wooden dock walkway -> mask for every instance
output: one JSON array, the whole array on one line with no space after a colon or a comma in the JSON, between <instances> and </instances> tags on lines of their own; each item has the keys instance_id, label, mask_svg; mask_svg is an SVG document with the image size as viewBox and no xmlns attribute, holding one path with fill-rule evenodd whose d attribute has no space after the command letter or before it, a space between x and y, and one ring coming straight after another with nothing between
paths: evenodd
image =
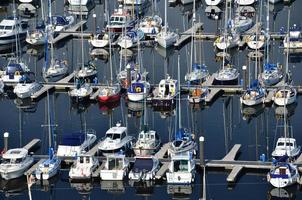
<instances>
[{"instance_id":1,"label":"wooden dock walkway","mask_svg":"<svg viewBox=\"0 0 302 200\"><path fill-rule=\"evenodd\" d=\"M185 33L179 34L181 35L174 45L176 48L180 48L192 37L192 33L193 31L194 35L203 27L203 23L199 23L201 22L194 24L194 26L184 32Z\"/></svg>"},{"instance_id":2,"label":"wooden dock walkway","mask_svg":"<svg viewBox=\"0 0 302 200\"><path fill-rule=\"evenodd\" d=\"M163 164L159 170L157 172L155 176L156 179L161 179L165 174L169 167L169 162L163 162Z\"/></svg>"},{"instance_id":3,"label":"wooden dock walkway","mask_svg":"<svg viewBox=\"0 0 302 200\"><path fill-rule=\"evenodd\" d=\"M92 156L93 156L98 152L98 148L100 144L102 141L99 141L97 144L92 147L89 151L85 153L85 155Z\"/></svg>"},{"instance_id":4,"label":"wooden dock walkway","mask_svg":"<svg viewBox=\"0 0 302 200\"><path fill-rule=\"evenodd\" d=\"M100 171L105 168L105 163L107 162L102 162L102 164L98 166L94 172L92 173L92 177L95 178L100 178Z\"/></svg>"},{"instance_id":5,"label":"wooden dock walkway","mask_svg":"<svg viewBox=\"0 0 302 200\"><path fill-rule=\"evenodd\" d=\"M165 143L161 148L155 155L155 158L159 159L164 158L164 157L166 154L170 145L170 143Z\"/></svg>"},{"instance_id":6,"label":"wooden dock walkway","mask_svg":"<svg viewBox=\"0 0 302 200\"><path fill-rule=\"evenodd\" d=\"M26 144L23 148L28 150L29 151L39 146L41 141L40 139L35 139L31 140L28 144Z\"/></svg>"}]
</instances>

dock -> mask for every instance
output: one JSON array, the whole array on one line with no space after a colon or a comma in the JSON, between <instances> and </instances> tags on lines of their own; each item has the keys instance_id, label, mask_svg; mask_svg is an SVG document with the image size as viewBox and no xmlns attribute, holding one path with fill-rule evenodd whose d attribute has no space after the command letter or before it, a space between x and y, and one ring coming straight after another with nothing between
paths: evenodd
<instances>
[{"instance_id":1,"label":"dock","mask_svg":"<svg viewBox=\"0 0 302 200\"><path fill-rule=\"evenodd\" d=\"M170 146L170 141L169 143L165 143L161 148L155 155L155 158L159 159L163 159L166 154L167 154L169 146ZM161 167L157 172L155 176L156 179L161 179L165 174L169 167L169 162L162 162L163 165Z\"/></svg>"},{"instance_id":2,"label":"dock","mask_svg":"<svg viewBox=\"0 0 302 200\"><path fill-rule=\"evenodd\" d=\"M156 179L161 179L165 174L169 167L169 162L163 162L163 164L159 170L157 172L155 176Z\"/></svg>"},{"instance_id":3,"label":"dock","mask_svg":"<svg viewBox=\"0 0 302 200\"><path fill-rule=\"evenodd\" d=\"M31 140L28 144L26 144L23 148L29 151L39 146L41 141L40 139L35 139Z\"/></svg>"},{"instance_id":4,"label":"dock","mask_svg":"<svg viewBox=\"0 0 302 200\"><path fill-rule=\"evenodd\" d=\"M85 155L92 156L96 155L97 151L98 153L98 148L100 144L102 141L100 141L95 145L90 149L90 150L85 153Z\"/></svg>"},{"instance_id":5,"label":"dock","mask_svg":"<svg viewBox=\"0 0 302 200\"><path fill-rule=\"evenodd\" d=\"M92 177L95 178L100 178L100 171L105 168L105 163L107 162L102 162L102 164L98 166L94 172L92 173Z\"/></svg>"},{"instance_id":6,"label":"dock","mask_svg":"<svg viewBox=\"0 0 302 200\"><path fill-rule=\"evenodd\" d=\"M160 158L164 158L164 157L168 151L168 149L170 145L170 143L165 143L161 148L155 155L155 158L160 159Z\"/></svg>"},{"instance_id":7,"label":"dock","mask_svg":"<svg viewBox=\"0 0 302 200\"><path fill-rule=\"evenodd\" d=\"M181 35L174 45L176 48L180 48L185 45L192 36L192 32L195 36L195 33L199 31L203 27L203 23L199 23L201 22L194 24L191 28L185 31L184 33L180 34Z\"/></svg>"},{"instance_id":8,"label":"dock","mask_svg":"<svg viewBox=\"0 0 302 200\"><path fill-rule=\"evenodd\" d=\"M34 173L34 172L40 164L44 162L46 159L42 159L40 160L29 168L28 170L23 173L25 174L23 175L28 176Z\"/></svg>"}]
</instances>

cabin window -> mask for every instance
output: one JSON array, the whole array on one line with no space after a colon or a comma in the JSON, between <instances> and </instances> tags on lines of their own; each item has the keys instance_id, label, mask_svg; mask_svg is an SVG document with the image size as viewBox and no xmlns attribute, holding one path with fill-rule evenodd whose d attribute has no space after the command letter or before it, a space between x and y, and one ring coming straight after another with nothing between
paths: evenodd
<instances>
[{"instance_id":1,"label":"cabin window","mask_svg":"<svg viewBox=\"0 0 302 200\"><path fill-rule=\"evenodd\" d=\"M82 157L80 157L80 162L81 164L84 163L84 158Z\"/></svg>"},{"instance_id":2,"label":"cabin window","mask_svg":"<svg viewBox=\"0 0 302 200\"><path fill-rule=\"evenodd\" d=\"M108 167L108 170L115 170L122 169L123 165L123 163L121 159L109 158L108 165L109 163Z\"/></svg>"},{"instance_id":3,"label":"cabin window","mask_svg":"<svg viewBox=\"0 0 302 200\"><path fill-rule=\"evenodd\" d=\"M175 172L182 171L188 171L188 161L186 160L181 160L177 161L174 161L174 170Z\"/></svg>"},{"instance_id":4,"label":"cabin window","mask_svg":"<svg viewBox=\"0 0 302 200\"><path fill-rule=\"evenodd\" d=\"M126 137L126 133L124 131L121 136L121 138L125 138Z\"/></svg>"},{"instance_id":5,"label":"cabin window","mask_svg":"<svg viewBox=\"0 0 302 200\"><path fill-rule=\"evenodd\" d=\"M2 30L5 30L5 26L0 26L1 31Z\"/></svg>"},{"instance_id":6,"label":"cabin window","mask_svg":"<svg viewBox=\"0 0 302 200\"><path fill-rule=\"evenodd\" d=\"M106 137L113 139L113 140L118 139L120 138L120 134L108 133L107 133Z\"/></svg>"},{"instance_id":7,"label":"cabin window","mask_svg":"<svg viewBox=\"0 0 302 200\"><path fill-rule=\"evenodd\" d=\"M17 159L15 161L16 164L21 163L23 159L21 158Z\"/></svg>"},{"instance_id":8,"label":"cabin window","mask_svg":"<svg viewBox=\"0 0 302 200\"><path fill-rule=\"evenodd\" d=\"M2 164L9 164L10 163L10 159L2 159Z\"/></svg>"},{"instance_id":9,"label":"cabin window","mask_svg":"<svg viewBox=\"0 0 302 200\"><path fill-rule=\"evenodd\" d=\"M155 138L154 135L151 135L151 139L154 139Z\"/></svg>"},{"instance_id":10,"label":"cabin window","mask_svg":"<svg viewBox=\"0 0 302 200\"><path fill-rule=\"evenodd\" d=\"M285 175L286 173L286 168L281 168L279 169L280 175Z\"/></svg>"},{"instance_id":11,"label":"cabin window","mask_svg":"<svg viewBox=\"0 0 302 200\"><path fill-rule=\"evenodd\" d=\"M88 157L86 157L86 163L90 163L90 158Z\"/></svg>"},{"instance_id":12,"label":"cabin window","mask_svg":"<svg viewBox=\"0 0 302 200\"><path fill-rule=\"evenodd\" d=\"M279 146L284 146L284 143L282 142L280 142L276 145Z\"/></svg>"},{"instance_id":13,"label":"cabin window","mask_svg":"<svg viewBox=\"0 0 302 200\"><path fill-rule=\"evenodd\" d=\"M140 134L139 138L142 139L144 138L144 135L142 134Z\"/></svg>"},{"instance_id":14,"label":"cabin window","mask_svg":"<svg viewBox=\"0 0 302 200\"><path fill-rule=\"evenodd\" d=\"M6 25L5 30L13 30L13 26L7 26Z\"/></svg>"},{"instance_id":15,"label":"cabin window","mask_svg":"<svg viewBox=\"0 0 302 200\"><path fill-rule=\"evenodd\" d=\"M286 145L287 146L291 146L292 148L293 144L294 143L291 143L287 142Z\"/></svg>"}]
</instances>

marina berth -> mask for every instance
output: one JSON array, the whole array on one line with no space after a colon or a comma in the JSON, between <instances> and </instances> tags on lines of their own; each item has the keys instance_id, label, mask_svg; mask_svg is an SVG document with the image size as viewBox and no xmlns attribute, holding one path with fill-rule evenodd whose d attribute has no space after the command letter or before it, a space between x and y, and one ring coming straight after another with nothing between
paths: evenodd
<instances>
[{"instance_id":1,"label":"marina berth","mask_svg":"<svg viewBox=\"0 0 302 200\"><path fill-rule=\"evenodd\" d=\"M126 176L129 170L130 165L129 160L124 156L126 155L118 154L111 154L106 157L106 159L104 169L101 169L100 172L100 176L101 180L107 181L111 180L116 181L122 181Z\"/></svg>"},{"instance_id":2,"label":"marina berth","mask_svg":"<svg viewBox=\"0 0 302 200\"><path fill-rule=\"evenodd\" d=\"M98 166L99 164L99 162L97 158L93 156L79 155L76 160L71 167L69 173L69 178L73 180L85 180L83 179L89 180L92 178L92 174Z\"/></svg>"},{"instance_id":3,"label":"marina berth","mask_svg":"<svg viewBox=\"0 0 302 200\"><path fill-rule=\"evenodd\" d=\"M133 159L135 159L134 164L132 168L129 173L128 177L130 180L137 181L151 181L155 179L155 176L160 167L158 159L152 156L153 157L145 157L137 156Z\"/></svg>"}]
</instances>

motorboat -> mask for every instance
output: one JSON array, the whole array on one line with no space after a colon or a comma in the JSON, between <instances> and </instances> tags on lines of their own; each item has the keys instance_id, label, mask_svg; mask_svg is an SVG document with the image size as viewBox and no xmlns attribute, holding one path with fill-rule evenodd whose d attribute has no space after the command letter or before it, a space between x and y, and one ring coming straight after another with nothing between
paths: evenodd
<instances>
[{"instance_id":1,"label":"motorboat","mask_svg":"<svg viewBox=\"0 0 302 200\"><path fill-rule=\"evenodd\" d=\"M302 47L302 40L301 27L298 27L295 23L291 28L290 26L289 32L285 37L283 41L284 47L286 49L301 49Z\"/></svg>"},{"instance_id":2,"label":"motorboat","mask_svg":"<svg viewBox=\"0 0 302 200\"><path fill-rule=\"evenodd\" d=\"M243 104L247 106L253 106L264 103L266 95L266 90L259 84L258 80L255 80L251 85L244 93L240 98L241 105L242 104Z\"/></svg>"},{"instance_id":3,"label":"motorboat","mask_svg":"<svg viewBox=\"0 0 302 200\"><path fill-rule=\"evenodd\" d=\"M71 27L74 23L75 22L75 18L72 16L66 16L55 15L51 16L51 23L49 18L48 21L49 26L53 26L54 28L54 33L57 33L66 30L66 29Z\"/></svg>"},{"instance_id":4,"label":"motorboat","mask_svg":"<svg viewBox=\"0 0 302 200\"><path fill-rule=\"evenodd\" d=\"M131 83L130 86L127 91L127 96L130 101L135 101L133 102L141 101L145 99L149 93L150 88L150 84L146 79L146 75L142 75L144 76L141 76L136 80Z\"/></svg>"},{"instance_id":5,"label":"motorboat","mask_svg":"<svg viewBox=\"0 0 302 200\"><path fill-rule=\"evenodd\" d=\"M199 102L205 101L206 98L209 92L208 88L206 87L199 88L197 87L195 88L193 88L189 90L188 98L189 102L189 103L196 104L201 103Z\"/></svg>"},{"instance_id":6,"label":"motorboat","mask_svg":"<svg viewBox=\"0 0 302 200\"><path fill-rule=\"evenodd\" d=\"M162 27L162 18L157 15L153 15L155 16L146 16L139 22L138 26L138 30L141 30L144 34L146 36L150 37L154 37L161 31Z\"/></svg>"},{"instance_id":7,"label":"motorboat","mask_svg":"<svg viewBox=\"0 0 302 200\"><path fill-rule=\"evenodd\" d=\"M75 76L77 77L75 78L82 79L91 78L96 76L98 71L97 70L95 65L90 61L89 61L87 65L84 65L81 69L77 71Z\"/></svg>"},{"instance_id":8,"label":"motorboat","mask_svg":"<svg viewBox=\"0 0 302 200\"><path fill-rule=\"evenodd\" d=\"M181 153L188 152L196 153L196 149L197 147L196 143L193 139L192 137L192 133L187 130L188 129L181 128L176 132L175 137L175 139L171 142L168 151L168 155L172 156L172 155Z\"/></svg>"},{"instance_id":9,"label":"motorboat","mask_svg":"<svg viewBox=\"0 0 302 200\"><path fill-rule=\"evenodd\" d=\"M222 3L222 0L205 0L206 5L211 6L216 6Z\"/></svg>"},{"instance_id":10,"label":"motorboat","mask_svg":"<svg viewBox=\"0 0 302 200\"><path fill-rule=\"evenodd\" d=\"M234 22L233 29L238 33L243 33L251 28L253 25L254 24L252 19L251 18L239 15L235 17Z\"/></svg>"},{"instance_id":11,"label":"motorboat","mask_svg":"<svg viewBox=\"0 0 302 200\"><path fill-rule=\"evenodd\" d=\"M226 65L226 66L221 69L216 73L214 75L214 80L213 84L216 85L234 85L238 84L239 73L237 69L233 67L229 64Z\"/></svg>"},{"instance_id":12,"label":"motorboat","mask_svg":"<svg viewBox=\"0 0 302 200\"><path fill-rule=\"evenodd\" d=\"M90 0L68 0L68 3L73 6L86 6L87 4Z\"/></svg>"},{"instance_id":13,"label":"motorboat","mask_svg":"<svg viewBox=\"0 0 302 200\"><path fill-rule=\"evenodd\" d=\"M79 155L84 152L92 145L96 142L96 137L95 132L89 131L87 131L87 133L80 132L70 133L72 134L63 135L62 141L60 145L58 145L57 156L60 157L74 157L77 155Z\"/></svg>"},{"instance_id":14,"label":"motorboat","mask_svg":"<svg viewBox=\"0 0 302 200\"><path fill-rule=\"evenodd\" d=\"M96 169L99 165L99 162L97 158L93 156L89 155L79 155L76 160L71 167L69 173L69 178L73 180L78 180L89 179L89 181L92 177L92 174Z\"/></svg>"},{"instance_id":15,"label":"motorboat","mask_svg":"<svg viewBox=\"0 0 302 200\"><path fill-rule=\"evenodd\" d=\"M238 46L241 40L239 34L235 33L232 33L232 34L220 36L214 41L214 46L215 46L220 50L230 49Z\"/></svg>"},{"instance_id":16,"label":"motorboat","mask_svg":"<svg viewBox=\"0 0 302 200\"><path fill-rule=\"evenodd\" d=\"M289 85L287 86L282 86L280 87L275 91L273 96L272 99L276 105L280 106L289 105L295 102L296 102L297 96L297 90L293 87Z\"/></svg>"},{"instance_id":17,"label":"motorboat","mask_svg":"<svg viewBox=\"0 0 302 200\"><path fill-rule=\"evenodd\" d=\"M247 37L246 40L247 44L249 48L254 50L258 49L262 49L264 47L265 43L265 35L261 33L262 34L255 34L257 33L253 34Z\"/></svg>"},{"instance_id":18,"label":"motorboat","mask_svg":"<svg viewBox=\"0 0 302 200\"><path fill-rule=\"evenodd\" d=\"M195 176L196 171L195 166L196 165L194 160L192 157L192 152L188 151L180 154L175 154L171 157L171 161L170 161L168 170L166 173L167 183L170 184L190 184L194 182Z\"/></svg>"},{"instance_id":19,"label":"motorboat","mask_svg":"<svg viewBox=\"0 0 302 200\"><path fill-rule=\"evenodd\" d=\"M285 155L286 155L291 158L295 159L296 158L300 155L301 151L301 147L296 145L296 139L288 137L280 137L282 138L278 138L275 148L271 155L276 159L278 160L279 159Z\"/></svg>"},{"instance_id":20,"label":"motorboat","mask_svg":"<svg viewBox=\"0 0 302 200\"><path fill-rule=\"evenodd\" d=\"M134 139L134 137L132 136L128 136L127 133L127 127L121 126L120 122L115 125L117 126L112 127L108 130L107 131L104 138L102 138L98 148L101 151L104 153L109 153L118 152L121 150L127 151L128 150L132 147L132 143Z\"/></svg>"},{"instance_id":21,"label":"motorboat","mask_svg":"<svg viewBox=\"0 0 302 200\"><path fill-rule=\"evenodd\" d=\"M139 181L151 181L155 179L155 176L160 167L159 162L159 160L154 157L139 157L137 156L133 159L135 159L133 166L129 173L128 177L130 180Z\"/></svg>"},{"instance_id":22,"label":"motorboat","mask_svg":"<svg viewBox=\"0 0 302 200\"><path fill-rule=\"evenodd\" d=\"M273 166L269 173L267 175L267 181L271 183L270 184L277 188L282 188L290 186L297 183L299 181L300 177L299 173L298 168L297 166L291 163L289 163L285 161L286 162L279 162ZM285 157L289 158L286 156L285 156Z\"/></svg>"},{"instance_id":23,"label":"motorboat","mask_svg":"<svg viewBox=\"0 0 302 200\"><path fill-rule=\"evenodd\" d=\"M123 180L126 176L129 170L129 160L124 156L126 155L118 154L111 154L113 155L108 155L106 158L105 165L104 169L101 169L100 172L100 176L101 180L104 180L119 181Z\"/></svg>"},{"instance_id":24,"label":"motorboat","mask_svg":"<svg viewBox=\"0 0 302 200\"><path fill-rule=\"evenodd\" d=\"M58 77L62 77L66 75L68 71L68 67L67 62L66 60L60 60L56 59L56 60L51 61L51 63L49 67L43 72L43 77L46 79L50 79Z\"/></svg>"},{"instance_id":25,"label":"motorboat","mask_svg":"<svg viewBox=\"0 0 302 200\"><path fill-rule=\"evenodd\" d=\"M153 92L154 97L152 99L152 106L157 107L169 107L175 104L175 100L176 96L178 93L178 81L174 79L170 79L172 78L168 75L166 79L162 79L159 84L158 88L156 88Z\"/></svg>"},{"instance_id":26,"label":"motorboat","mask_svg":"<svg viewBox=\"0 0 302 200\"><path fill-rule=\"evenodd\" d=\"M60 159L55 155L54 154L53 148L49 148L49 158L45 160L40 164L38 166L35 171L35 177L39 180L47 180L51 178L56 175L59 171L60 169L61 159Z\"/></svg>"},{"instance_id":27,"label":"motorboat","mask_svg":"<svg viewBox=\"0 0 302 200\"><path fill-rule=\"evenodd\" d=\"M46 35L44 22L40 22L42 23L37 24L36 29L32 30L33 31L28 31L26 37L26 42L30 44L31 45L42 45L46 43L47 42L45 38L46 38Z\"/></svg>"},{"instance_id":28,"label":"motorboat","mask_svg":"<svg viewBox=\"0 0 302 200\"><path fill-rule=\"evenodd\" d=\"M253 5L257 0L235 0L235 1L238 5L243 6Z\"/></svg>"},{"instance_id":29,"label":"motorboat","mask_svg":"<svg viewBox=\"0 0 302 200\"><path fill-rule=\"evenodd\" d=\"M185 81L187 82L191 85L199 84L205 81L208 76L209 76L209 72L205 64L202 65L195 63L192 66L192 71L186 74L185 77Z\"/></svg>"},{"instance_id":30,"label":"motorboat","mask_svg":"<svg viewBox=\"0 0 302 200\"><path fill-rule=\"evenodd\" d=\"M17 39L20 40L20 41L25 39L26 38L27 28L27 23L24 21L20 20L16 18L5 18L7 19L3 19L0 23L0 45L11 44L15 43Z\"/></svg>"},{"instance_id":31,"label":"motorboat","mask_svg":"<svg viewBox=\"0 0 302 200\"><path fill-rule=\"evenodd\" d=\"M115 9L114 13L111 15L109 24L105 27L111 32L116 33L121 33L123 29L124 30L128 30L132 29L135 25L136 23L136 19L132 17L128 10L124 9L122 5L119 5L118 9Z\"/></svg>"},{"instance_id":32,"label":"motorboat","mask_svg":"<svg viewBox=\"0 0 302 200\"><path fill-rule=\"evenodd\" d=\"M261 74L260 73L258 78L261 83L262 84L266 86L271 86L276 84L280 82L282 79L284 75L281 65L277 64L266 63L264 66L264 70Z\"/></svg>"},{"instance_id":33,"label":"motorboat","mask_svg":"<svg viewBox=\"0 0 302 200\"><path fill-rule=\"evenodd\" d=\"M79 83L77 83L76 88L71 89L68 93L69 95L73 100L80 101L84 100L89 98L93 91L93 90L90 84L86 83L82 84L82 85Z\"/></svg>"},{"instance_id":34,"label":"motorboat","mask_svg":"<svg viewBox=\"0 0 302 200\"><path fill-rule=\"evenodd\" d=\"M160 140L159 136L156 131L152 130L146 130L148 129L144 130L143 130L139 133L138 138L136 142L133 146L134 153L138 156L142 156L151 155L155 154L159 149L161 144L161 140Z\"/></svg>"},{"instance_id":35,"label":"motorboat","mask_svg":"<svg viewBox=\"0 0 302 200\"><path fill-rule=\"evenodd\" d=\"M2 161L0 165L0 174L3 179L8 180L16 178L23 176L24 172L33 164L34 160L29 154L28 156L28 150L23 148L14 148L16 149L11 149L6 152L2 155Z\"/></svg>"},{"instance_id":36,"label":"motorboat","mask_svg":"<svg viewBox=\"0 0 302 200\"><path fill-rule=\"evenodd\" d=\"M98 99L100 103L110 103L117 102L119 101L121 96L120 91L120 86L118 85L111 85L107 86L101 87L98 95Z\"/></svg>"},{"instance_id":37,"label":"motorboat","mask_svg":"<svg viewBox=\"0 0 302 200\"><path fill-rule=\"evenodd\" d=\"M109 42L114 42L115 38L116 38L116 34L111 33L109 34L108 32L102 31L102 32L94 34L88 41L93 47L98 48L103 48L107 46L109 46Z\"/></svg>"},{"instance_id":38,"label":"motorboat","mask_svg":"<svg viewBox=\"0 0 302 200\"><path fill-rule=\"evenodd\" d=\"M130 30L132 31L128 31L121 35L117 40L117 44L122 48L126 49L130 48L135 47L137 46L138 42L144 38L144 34L143 32L139 30L138 31Z\"/></svg>"},{"instance_id":39,"label":"motorboat","mask_svg":"<svg viewBox=\"0 0 302 200\"><path fill-rule=\"evenodd\" d=\"M31 97L31 96L42 88L42 85L40 83L36 82L31 82L33 83L18 83L15 87L13 91L17 96L19 98L26 98Z\"/></svg>"},{"instance_id":40,"label":"motorboat","mask_svg":"<svg viewBox=\"0 0 302 200\"><path fill-rule=\"evenodd\" d=\"M21 62L16 62L12 61L14 62L9 62L5 69L5 73L1 78L4 83L18 83L26 81L28 81L29 77L28 79L29 68L28 67L25 63Z\"/></svg>"}]
</instances>

